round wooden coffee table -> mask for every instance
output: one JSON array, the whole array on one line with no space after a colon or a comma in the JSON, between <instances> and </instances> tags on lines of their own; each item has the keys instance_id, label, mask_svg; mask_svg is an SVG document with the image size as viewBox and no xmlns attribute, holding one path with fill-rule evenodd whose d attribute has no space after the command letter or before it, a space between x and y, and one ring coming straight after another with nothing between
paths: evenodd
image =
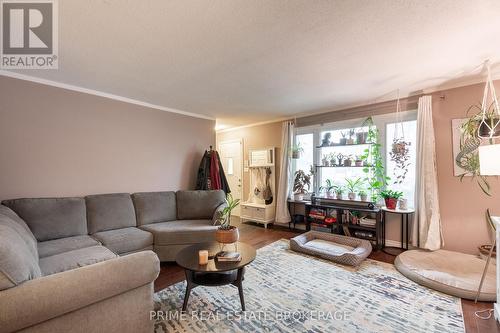
<instances>
[{"instance_id":1,"label":"round wooden coffee table","mask_svg":"<svg viewBox=\"0 0 500 333\"><path fill-rule=\"evenodd\" d=\"M220 250L220 244L216 242L202 243L189 246L180 251L175 258L178 265L185 269L187 283L185 296L183 304L182 311L186 311L187 305L191 290L198 286L219 286L231 284L238 288L242 311L245 311L245 307L242 283L244 276L245 266L251 263L256 258L256 252L255 248L247 244L239 242L237 244L237 250L241 255L241 261L237 262L222 262L217 260L215 256ZM209 253L209 260L207 265L199 265L199 260L198 251L207 249ZM228 245L225 250L234 250L234 245Z\"/></svg>"}]
</instances>

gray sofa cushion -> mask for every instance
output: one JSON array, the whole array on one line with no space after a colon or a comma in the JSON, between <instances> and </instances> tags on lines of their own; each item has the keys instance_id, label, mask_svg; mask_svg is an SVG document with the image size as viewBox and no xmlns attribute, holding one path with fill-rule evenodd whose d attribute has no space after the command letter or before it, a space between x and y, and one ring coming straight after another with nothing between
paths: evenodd
<instances>
[{"instance_id":1,"label":"gray sofa cushion","mask_svg":"<svg viewBox=\"0 0 500 333\"><path fill-rule=\"evenodd\" d=\"M177 220L198 219L212 219L215 211L221 204L225 202L225 193L221 190L214 191L179 191L176 193L177 201Z\"/></svg>"},{"instance_id":2,"label":"gray sofa cushion","mask_svg":"<svg viewBox=\"0 0 500 333\"><path fill-rule=\"evenodd\" d=\"M92 246L101 245L98 241L87 235L83 235L81 236L77 236L64 238L42 242L38 242L38 252L40 258L46 257L74 250Z\"/></svg>"},{"instance_id":3,"label":"gray sofa cushion","mask_svg":"<svg viewBox=\"0 0 500 333\"><path fill-rule=\"evenodd\" d=\"M0 224L0 290L11 288L24 282L42 276L38 262L38 258L35 258L24 241L16 230L5 224Z\"/></svg>"},{"instance_id":4,"label":"gray sofa cushion","mask_svg":"<svg viewBox=\"0 0 500 333\"><path fill-rule=\"evenodd\" d=\"M0 225L4 225L9 227L13 229L20 237L26 245L34 258L38 258L37 241L25 222L21 219L11 210L7 206L0 205Z\"/></svg>"},{"instance_id":5,"label":"gray sofa cushion","mask_svg":"<svg viewBox=\"0 0 500 333\"><path fill-rule=\"evenodd\" d=\"M144 225L139 228L150 232L154 234L154 244L157 245L188 244L215 241L215 232L218 227L213 225L211 220L179 220L174 221Z\"/></svg>"},{"instance_id":6,"label":"gray sofa cushion","mask_svg":"<svg viewBox=\"0 0 500 333\"><path fill-rule=\"evenodd\" d=\"M94 246L62 253L44 258L41 258L39 262L41 271L44 276L53 274L89 265L103 261L115 258L118 256L103 246Z\"/></svg>"},{"instance_id":7,"label":"gray sofa cushion","mask_svg":"<svg viewBox=\"0 0 500 333\"><path fill-rule=\"evenodd\" d=\"M134 207L130 195L126 193L117 193L115 194L111 194L93 195L85 197L87 208L87 214L89 233L92 234L102 231L117 229L136 226L136 221Z\"/></svg>"},{"instance_id":8,"label":"gray sofa cushion","mask_svg":"<svg viewBox=\"0 0 500 333\"><path fill-rule=\"evenodd\" d=\"M6 206L2 204L0 204L0 215L3 215L8 217L16 222L24 228L32 237L35 241L36 243L36 239L31 231L25 221L16 214L13 210Z\"/></svg>"},{"instance_id":9,"label":"gray sofa cushion","mask_svg":"<svg viewBox=\"0 0 500 333\"><path fill-rule=\"evenodd\" d=\"M106 247L118 254L122 254L137 251L149 247L153 244L153 235L149 232L133 227L125 228L99 232L92 235L92 236L101 242Z\"/></svg>"},{"instance_id":10,"label":"gray sofa cushion","mask_svg":"<svg viewBox=\"0 0 500 333\"><path fill-rule=\"evenodd\" d=\"M34 198L32 199L23 199L5 200L1 203L10 208L18 214L27 224L38 241L44 241L61 238L87 234L87 224L85 206L85 202L83 198Z\"/></svg>"},{"instance_id":11,"label":"gray sofa cushion","mask_svg":"<svg viewBox=\"0 0 500 333\"><path fill-rule=\"evenodd\" d=\"M132 197L135 209L137 221L137 225L141 225L160 222L176 220L176 197L175 192L145 192L141 193L136 193L132 194Z\"/></svg>"}]
</instances>

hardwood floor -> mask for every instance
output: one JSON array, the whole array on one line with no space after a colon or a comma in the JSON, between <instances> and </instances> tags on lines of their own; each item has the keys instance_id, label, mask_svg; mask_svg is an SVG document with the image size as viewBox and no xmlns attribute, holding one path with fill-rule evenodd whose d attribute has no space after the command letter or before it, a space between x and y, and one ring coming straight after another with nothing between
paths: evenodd
<instances>
[{"instance_id":1,"label":"hardwood floor","mask_svg":"<svg viewBox=\"0 0 500 333\"><path fill-rule=\"evenodd\" d=\"M280 239L289 239L300 233L300 231L291 231L284 227L270 226L269 229L265 229L261 226L249 223L240 224L236 219L233 223L239 225L240 231L240 239L241 241L252 245L257 248L263 247ZM491 333L496 332L500 333L500 327L493 317L487 320L478 319L474 314L475 311L489 309L493 307L493 303L483 302L479 302L476 304L472 301L462 300L462 305L465 325L467 333ZM185 275L183 270L174 263L162 263L159 277L155 280L155 292L165 288L171 285L185 280ZM380 251L373 251L369 258L380 261L390 263L394 262L395 257L384 252Z\"/></svg>"}]
</instances>

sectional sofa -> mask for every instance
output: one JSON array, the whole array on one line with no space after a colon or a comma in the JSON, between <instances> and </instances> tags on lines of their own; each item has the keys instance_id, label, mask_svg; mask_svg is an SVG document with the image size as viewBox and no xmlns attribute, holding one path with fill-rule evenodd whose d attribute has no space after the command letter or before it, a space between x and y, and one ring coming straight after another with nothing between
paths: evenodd
<instances>
[{"instance_id":1,"label":"sectional sofa","mask_svg":"<svg viewBox=\"0 0 500 333\"><path fill-rule=\"evenodd\" d=\"M152 322L149 318L149 312L153 307L153 283L159 273L159 261L172 261L179 250L190 244L215 240L214 216L224 207L224 191L180 191L175 192L158 192L105 194L66 198L40 198L4 200L0 206L0 333L17 331L36 332L152 332Z\"/></svg>"}]
</instances>

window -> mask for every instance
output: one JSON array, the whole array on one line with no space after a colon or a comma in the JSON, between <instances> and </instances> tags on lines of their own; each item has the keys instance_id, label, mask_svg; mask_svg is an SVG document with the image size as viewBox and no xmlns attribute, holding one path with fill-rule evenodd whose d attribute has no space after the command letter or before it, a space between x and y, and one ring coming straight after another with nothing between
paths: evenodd
<instances>
[{"instance_id":1,"label":"window","mask_svg":"<svg viewBox=\"0 0 500 333\"><path fill-rule=\"evenodd\" d=\"M367 128L360 127L365 119L353 119L344 121L296 129L295 144L299 144L303 150L299 159L294 159L293 171L302 170L309 174L311 166L314 166L314 176L310 192L320 193L319 188L325 185L327 178L339 185L345 185L345 179L354 179L359 178L363 179L367 176L362 167L331 167L331 158L340 155L353 157L352 165L355 165L354 157L362 155L369 146L364 144L346 145L338 145L343 138L342 133L349 139L349 128L354 130L353 138L355 143L360 142L357 137L357 133L365 131ZM394 173L397 163L391 159L392 145L396 130L396 124L398 124L398 131L401 132L400 124L395 122L396 114L379 115L372 117L374 125L379 130L379 141L382 145L380 149L387 176L392 177L387 187L392 190L402 191L411 208L414 204L414 191L416 167L416 111L407 111L400 114L402 121L405 140L410 143L408 147L410 156L408 168L405 178L401 183L394 184L395 178ZM322 142L326 133L330 133L330 141L335 144L331 146L323 146ZM324 158L330 157L326 168ZM337 158L337 166L339 165Z\"/></svg>"},{"instance_id":2,"label":"window","mask_svg":"<svg viewBox=\"0 0 500 333\"><path fill-rule=\"evenodd\" d=\"M295 144L301 148L302 150L298 159L294 159L295 163L294 172L298 170L302 170L306 173L310 173L311 169L314 164L314 133L306 133L304 134L300 134L296 135L295 140ZM313 189L314 179L315 178L311 177L311 186L308 192L313 192L314 188Z\"/></svg>"},{"instance_id":3,"label":"window","mask_svg":"<svg viewBox=\"0 0 500 333\"><path fill-rule=\"evenodd\" d=\"M404 196L408 201L409 207L414 207L414 201L415 180L416 172L416 135L417 123L415 119L411 121L405 121L400 124L398 123L389 123L386 127L386 145L387 149L386 160L386 172L387 176L392 178L389 182L389 187L394 190L403 192ZM404 178L397 178L405 172L399 168L397 163L391 158L391 152L394 139L397 135L400 139L403 131L404 135L404 141L409 143L408 149L409 159L405 164L408 166L404 169L408 170Z\"/></svg>"}]
</instances>

